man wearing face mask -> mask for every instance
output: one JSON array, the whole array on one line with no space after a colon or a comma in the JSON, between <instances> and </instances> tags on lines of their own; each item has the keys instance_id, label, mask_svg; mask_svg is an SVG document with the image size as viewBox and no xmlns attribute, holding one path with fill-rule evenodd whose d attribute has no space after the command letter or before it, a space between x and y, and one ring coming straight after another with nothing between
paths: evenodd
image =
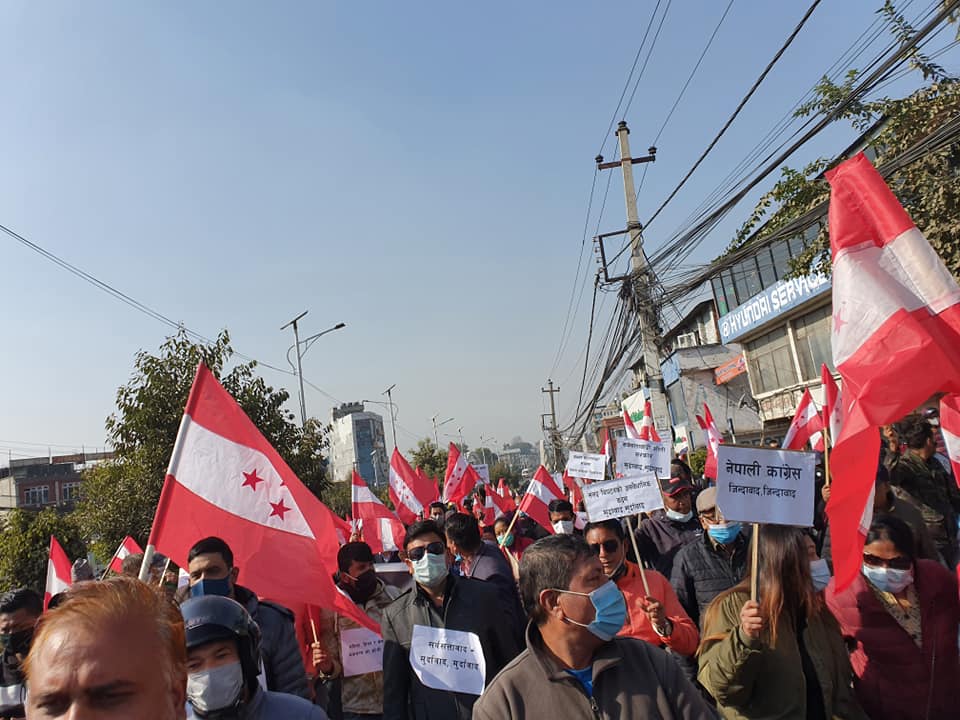
<instances>
[{"instance_id":1,"label":"man wearing face mask","mask_svg":"<svg viewBox=\"0 0 960 720\"><path fill-rule=\"evenodd\" d=\"M646 518L641 521L635 533L639 552L644 561L667 578L671 577L675 557L684 545L699 540L704 532L693 510L693 486L689 468L679 460L671 463L671 477L659 479L665 509L654 511Z\"/></svg>"},{"instance_id":2,"label":"man wearing face mask","mask_svg":"<svg viewBox=\"0 0 960 720\"><path fill-rule=\"evenodd\" d=\"M434 521L425 520L410 525L404 539L403 556L416 584L384 610L381 625L384 643L383 665L384 675L384 720L470 720L477 695L430 688L419 679L410 662L411 643L415 625L474 633L482 646L486 667L485 681L489 682L520 650L518 638L504 617L497 589L485 582L450 573L451 559L443 533Z\"/></svg>"},{"instance_id":3,"label":"man wearing face mask","mask_svg":"<svg viewBox=\"0 0 960 720\"><path fill-rule=\"evenodd\" d=\"M372 620L380 622L384 608L400 595L399 589L384 583L375 575L373 554L369 544L362 542L353 542L340 547L337 558L339 571L336 577L336 583ZM341 678L341 703L343 720L380 720L383 710L383 671ZM312 643L313 663L320 679L326 681L342 676L341 639L344 631L360 628L358 623L344 615L337 615L334 627L334 635L327 644L318 642Z\"/></svg>"},{"instance_id":4,"label":"man wearing face mask","mask_svg":"<svg viewBox=\"0 0 960 720\"><path fill-rule=\"evenodd\" d=\"M739 523L726 521L716 503L717 490L713 486L702 491L695 502L704 533L700 540L685 545L676 556L671 577L671 583L681 604L689 616L702 628L702 619L707 607L716 596L740 582L748 567L749 545L748 540Z\"/></svg>"},{"instance_id":5,"label":"man wearing face mask","mask_svg":"<svg viewBox=\"0 0 960 720\"><path fill-rule=\"evenodd\" d=\"M492 682L474 708L473 720L581 720L585 718L613 718L635 720L654 717L687 720L712 718L712 713L673 660L661 650L635 638L615 637L628 617L623 595L603 571L600 559L578 535L555 535L536 542L522 557L520 569L520 594L531 620L527 630L527 649Z\"/></svg>"},{"instance_id":6,"label":"man wearing face mask","mask_svg":"<svg viewBox=\"0 0 960 720\"><path fill-rule=\"evenodd\" d=\"M20 588L8 592L0 598L0 648L2 648L2 662L0 662L0 720L9 720L25 717L22 696L24 677L21 666L29 651L36 623L43 610L43 603L39 594L29 588Z\"/></svg>"},{"instance_id":7,"label":"man wearing face mask","mask_svg":"<svg viewBox=\"0 0 960 720\"><path fill-rule=\"evenodd\" d=\"M187 700L195 716L208 719L265 720L280 718L287 720L327 720L326 713L303 698L262 689L257 679L260 671L260 632L258 626L240 604L226 597L210 595L190 599L181 605L187 648Z\"/></svg>"},{"instance_id":8,"label":"man wearing face mask","mask_svg":"<svg viewBox=\"0 0 960 720\"><path fill-rule=\"evenodd\" d=\"M571 534L575 533L580 534L575 528L575 516L572 504L568 501L560 499L554 499L548 504L549 518L551 523L556 534Z\"/></svg>"},{"instance_id":9,"label":"man wearing face mask","mask_svg":"<svg viewBox=\"0 0 960 720\"><path fill-rule=\"evenodd\" d=\"M260 601L253 591L238 584L239 569L233 565L233 554L226 542L217 537L208 537L196 543L190 550L188 556L189 586L178 593L178 599L182 601L188 597L215 595L228 597L242 604L260 628L262 635L260 646L267 689L277 692L291 693L303 697L309 697L306 673L296 634L293 613L282 606L268 601Z\"/></svg>"}]
</instances>

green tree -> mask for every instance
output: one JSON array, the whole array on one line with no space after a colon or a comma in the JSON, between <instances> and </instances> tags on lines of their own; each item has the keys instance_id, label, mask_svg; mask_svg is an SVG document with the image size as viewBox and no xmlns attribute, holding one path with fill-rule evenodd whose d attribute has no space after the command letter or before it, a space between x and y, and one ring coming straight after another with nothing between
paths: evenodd
<instances>
[{"instance_id":1,"label":"green tree","mask_svg":"<svg viewBox=\"0 0 960 720\"><path fill-rule=\"evenodd\" d=\"M55 536L71 561L86 556L87 550L79 524L73 513L59 513L55 508L46 508L38 512L19 508L9 511L0 530L0 592L21 586L29 587L42 593L45 587L50 536Z\"/></svg>"},{"instance_id":2,"label":"green tree","mask_svg":"<svg viewBox=\"0 0 960 720\"><path fill-rule=\"evenodd\" d=\"M417 444L416 448L408 452L412 467L418 467L431 478L437 478L441 483L445 475L448 452L440 450L430 438L422 438Z\"/></svg>"},{"instance_id":3,"label":"green tree","mask_svg":"<svg viewBox=\"0 0 960 720\"><path fill-rule=\"evenodd\" d=\"M490 467L490 477L492 485L497 486L501 477L505 479L508 486L515 491L519 491L523 481L520 471L503 461L498 461Z\"/></svg>"},{"instance_id":4,"label":"green tree","mask_svg":"<svg viewBox=\"0 0 960 720\"><path fill-rule=\"evenodd\" d=\"M162 344L157 355L141 350L136 356L132 378L117 391L117 409L106 421L107 432L115 451L116 459L86 472L84 490L77 512L83 530L93 541L93 548L99 557L109 557L125 535L130 534L142 544L146 542L183 411L198 364L203 361L303 482L320 497L327 486L326 464L322 451L327 446L329 429L311 418L303 429L295 421L294 415L283 408L290 395L284 390L273 388L255 374L255 362L234 365L227 373L225 369L233 354L228 333L224 330L210 346L193 342L182 329Z\"/></svg>"},{"instance_id":5,"label":"green tree","mask_svg":"<svg viewBox=\"0 0 960 720\"><path fill-rule=\"evenodd\" d=\"M687 460L687 462L690 467L694 477L701 477L704 471L707 457L707 452L706 448L698 448L689 453Z\"/></svg>"}]
</instances>

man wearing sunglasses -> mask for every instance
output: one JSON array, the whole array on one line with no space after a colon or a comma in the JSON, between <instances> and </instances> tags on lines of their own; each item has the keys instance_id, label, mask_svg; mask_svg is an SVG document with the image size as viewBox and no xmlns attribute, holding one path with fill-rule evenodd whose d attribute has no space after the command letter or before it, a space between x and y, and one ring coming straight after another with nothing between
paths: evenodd
<instances>
[{"instance_id":1,"label":"man wearing sunglasses","mask_svg":"<svg viewBox=\"0 0 960 720\"><path fill-rule=\"evenodd\" d=\"M503 614L497 589L488 583L450 573L452 561L443 532L431 519L411 524L404 539L402 556L415 582L414 586L385 609L381 623L384 645L383 665L384 675L384 720L470 720L477 695L432 688L421 682L410 662L411 642L415 626L471 632L477 636L482 647L486 666L485 681L489 681L520 652L519 641L511 624Z\"/></svg>"},{"instance_id":2,"label":"man wearing sunglasses","mask_svg":"<svg viewBox=\"0 0 960 720\"><path fill-rule=\"evenodd\" d=\"M589 524L585 527L585 538L592 552L599 557L604 574L616 584L624 596L627 608L627 620L617 635L637 638L662 648L668 648L681 656L692 656L696 651L699 640L699 633L696 626L681 606L668 580L660 573L652 569L646 569L645 574L649 593L645 589L639 566L626 560L625 532L620 520L608 520Z\"/></svg>"}]
</instances>

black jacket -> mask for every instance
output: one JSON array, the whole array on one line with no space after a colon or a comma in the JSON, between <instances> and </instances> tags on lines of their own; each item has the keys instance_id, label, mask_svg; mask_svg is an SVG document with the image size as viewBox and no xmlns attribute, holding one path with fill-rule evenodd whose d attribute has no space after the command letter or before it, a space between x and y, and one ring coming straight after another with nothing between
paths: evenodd
<instances>
[{"instance_id":1,"label":"black jacket","mask_svg":"<svg viewBox=\"0 0 960 720\"><path fill-rule=\"evenodd\" d=\"M522 609L516 582L510 564L497 546L487 542L482 542L481 547L467 571L462 573L466 577L487 582L496 587L499 593L502 611L508 616L518 635L522 635L526 624L526 616Z\"/></svg>"},{"instance_id":2,"label":"black jacket","mask_svg":"<svg viewBox=\"0 0 960 720\"><path fill-rule=\"evenodd\" d=\"M478 636L484 651L487 683L521 651L520 638L503 616L498 590L487 582L452 575L448 576L443 608L435 609L430 600L416 585L384 609L381 625L384 642L383 666L384 678L384 705L383 720L470 720L473 706L478 696L433 689L422 684L414 673L409 661L410 648L414 625L420 625L472 632Z\"/></svg>"},{"instance_id":3,"label":"black jacket","mask_svg":"<svg viewBox=\"0 0 960 720\"><path fill-rule=\"evenodd\" d=\"M663 510L653 511L650 517L643 519L635 534L641 558L649 565L670 579L675 558L683 546L700 538L703 533L701 523L694 512L690 520L683 522L674 521L667 517Z\"/></svg>"},{"instance_id":4,"label":"black jacket","mask_svg":"<svg viewBox=\"0 0 960 720\"><path fill-rule=\"evenodd\" d=\"M671 583L683 608L702 630L702 619L707 606L718 594L740 582L744 576L748 565L749 534L745 526L734 542L734 550L731 556L714 546L706 532L700 540L685 545L676 556L671 577Z\"/></svg>"}]
</instances>

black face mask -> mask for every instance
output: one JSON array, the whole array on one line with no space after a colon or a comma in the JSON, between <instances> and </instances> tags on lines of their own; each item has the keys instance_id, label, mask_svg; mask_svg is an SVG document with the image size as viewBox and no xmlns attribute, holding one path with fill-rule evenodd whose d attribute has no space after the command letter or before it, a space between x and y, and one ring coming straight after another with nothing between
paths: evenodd
<instances>
[{"instance_id":1,"label":"black face mask","mask_svg":"<svg viewBox=\"0 0 960 720\"><path fill-rule=\"evenodd\" d=\"M353 582L349 584L341 579L341 586L350 596L357 603L365 603L373 595L377 588L377 580L375 570L372 568L353 579Z\"/></svg>"},{"instance_id":2,"label":"black face mask","mask_svg":"<svg viewBox=\"0 0 960 720\"><path fill-rule=\"evenodd\" d=\"M0 635L0 646L14 654L26 655L29 651L34 631L32 627L12 633Z\"/></svg>"}]
</instances>

